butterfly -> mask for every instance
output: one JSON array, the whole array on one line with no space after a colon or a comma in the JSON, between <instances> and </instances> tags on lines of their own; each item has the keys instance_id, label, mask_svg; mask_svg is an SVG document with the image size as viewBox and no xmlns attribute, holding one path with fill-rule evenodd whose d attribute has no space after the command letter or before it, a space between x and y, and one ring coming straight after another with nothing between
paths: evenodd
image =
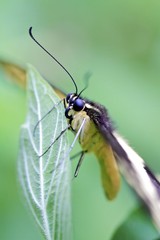
<instances>
[{"instance_id":1,"label":"butterfly","mask_svg":"<svg viewBox=\"0 0 160 240\"><path fill-rule=\"evenodd\" d=\"M57 62L70 77L75 87L75 92L66 94L58 88L51 84L52 87L64 104L64 113L68 122L68 129L72 131L76 136L75 138L78 139L82 149L77 167L75 173L75 178L78 174L78 172L85 155L90 152L94 153L99 162L101 173L102 184L107 198L110 200L114 199L119 191L120 185L120 170L128 182L133 188L148 208L158 228L160 229L160 183L141 157L139 156L119 134L113 125L107 109L102 105L81 96L84 89L80 92L78 92L78 88L76 82L66 68L52 55L35 39L32 33L32 27L29 31L31 38L46 52ZM22 68L14 64L3 61L1 61L0 64L15 80L24 86L26 82L26 71ZM46 151L52 146L50 145Z\"/></svg>"}]
</instances>

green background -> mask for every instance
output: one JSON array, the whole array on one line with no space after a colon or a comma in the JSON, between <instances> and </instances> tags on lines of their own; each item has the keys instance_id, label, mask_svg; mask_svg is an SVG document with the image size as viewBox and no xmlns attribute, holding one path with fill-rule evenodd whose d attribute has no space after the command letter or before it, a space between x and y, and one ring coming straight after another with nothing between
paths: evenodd
<instances>
[{"instance_id":1,"label":"green background","mask_svg":"<svg viewBox=\"0 0 160 240\"><path fill-rule=\"evenodd\" d=\"M87 0L77 1L48 1L0 0L0 57L23 65L30 63L36 67L41 74L67 92L74 91L73 85L62 69L39 48L35 44L29 37L28 28L32 26L35 37L66 66L75 79L80 91L84 86L84 76L89 70L92 74L88 89L84 92L84 96L101 103L107 107L120 132L156 173L160 172L160 145L159 141L160 131L160 16L160 2L155 0L130 1L126 0L118 1ZM36 240L41 238L34 224L21 196L17 175L17 158L20 126L25 120L26 100L25 93L16 86L8 81L3 72L0 72L0 108L1 112L0 125L0 239L5 240ZM138 200L123 180L121 190L116 200L110 202L106 200L101 186L98 162L93 155L87 155L77 179L72 181L73 221L74 240L85 240L89 239L96 240L109 240L117 228L139 204ZM74 152L77 152L79 147L75 147Z\"/></svg>"}]
</instances>

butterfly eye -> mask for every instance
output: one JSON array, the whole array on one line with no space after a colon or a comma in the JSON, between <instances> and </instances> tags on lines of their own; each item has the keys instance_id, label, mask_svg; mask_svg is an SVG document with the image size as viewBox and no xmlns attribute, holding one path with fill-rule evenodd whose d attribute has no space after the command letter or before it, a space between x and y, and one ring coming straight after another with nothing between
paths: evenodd
<instances>
[{"instance_id":1,"label":"butterfly eye","mask_svg":"<svg viewBox=\"0 0 160 240\"><path fill-rule=\"evenodd\" d=\"M85 103L82 99L78 98L74 101L73 108L75 111L81 111L84 107Z\"/></svg>"},{"instance_id":2,"label":"butterfly eye","mask_svg":"<svg viewBox=\"0 0 160 240\"><path fill-rule=\"evenodd\" d=\"M71 93L67 94L66 100L68 104L71 97L73 94L74 93Z\"/></svg>"}]
</instances>

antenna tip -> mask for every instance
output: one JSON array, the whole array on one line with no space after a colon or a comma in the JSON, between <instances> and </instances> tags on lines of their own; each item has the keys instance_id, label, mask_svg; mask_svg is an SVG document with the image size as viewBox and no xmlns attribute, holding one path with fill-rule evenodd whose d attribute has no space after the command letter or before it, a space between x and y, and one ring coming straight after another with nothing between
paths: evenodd
<instances>
[{"instance_id":1,"label":"antenna tip","mask_svg":"<svg viewBox=\"0 0 160 240\"><path fill-rule=\"evenodd\" d=\"M31 37L32 35L32 25L29 29L29 33Z\"/></svg>"}]
</instances>

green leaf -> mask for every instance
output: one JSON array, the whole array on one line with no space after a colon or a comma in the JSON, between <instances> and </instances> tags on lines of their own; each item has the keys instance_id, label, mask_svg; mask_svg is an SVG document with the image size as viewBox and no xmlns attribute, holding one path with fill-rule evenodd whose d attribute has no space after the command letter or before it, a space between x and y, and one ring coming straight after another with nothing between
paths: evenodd
<instances>
[{"instance_id":1,"label":"green leaf","mask_svg":"<svg viewBox=\"0 0 160 240\"><path fill-rule=\"evenodd\" d=\"M122 240L122 239L126 240L130 239L128 240L156 240L159 235L158 231L156 230L151 220L151 218L144 208L142 207L133 211L131 214L121 226L117 229L112 238L112 240Z\"/></svg>"},{"instance_id":2,"label":"green leaf","mask_svg":"<svg viewBox=\"0 0 160 240\"><path fill-rule=\"evenodd\" d=\"M64 109L63 105L52 89L31 66L28 73L28 111L26 121L21 130L19 157L19 175L21 184L29 207L35 219L43 234L47 240L71 240L71 224L70 179L70 163L68 155L68 140L65 132L44 155L42 155L48 147L67 126L67 123L64 114ZM40 121L35 130L35 134L33 134L36 123L54 106L56 107L41 121Z\"/></svg>"}]
</instances>

